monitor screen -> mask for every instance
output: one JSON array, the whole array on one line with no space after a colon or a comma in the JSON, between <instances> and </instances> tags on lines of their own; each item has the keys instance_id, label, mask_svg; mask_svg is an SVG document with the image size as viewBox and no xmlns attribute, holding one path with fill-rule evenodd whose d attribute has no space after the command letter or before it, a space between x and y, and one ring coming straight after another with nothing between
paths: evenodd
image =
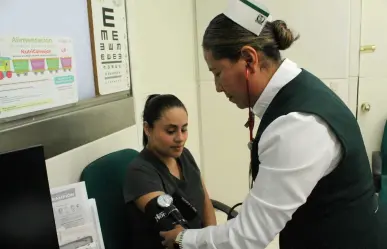
<instances>
[{"instance_id":1,"label":"monitor screen","mask_svg":"<svg viewBox=\"0 0 387 249\"><path fill-rule=\"evenodd\" d=\"M19 249L34 248L57 249L59 248L52 205L45 161L43 146L36 146L28 148L0 154L1 179L0 182L0 249Z\"/></svg>"}]
</instances>

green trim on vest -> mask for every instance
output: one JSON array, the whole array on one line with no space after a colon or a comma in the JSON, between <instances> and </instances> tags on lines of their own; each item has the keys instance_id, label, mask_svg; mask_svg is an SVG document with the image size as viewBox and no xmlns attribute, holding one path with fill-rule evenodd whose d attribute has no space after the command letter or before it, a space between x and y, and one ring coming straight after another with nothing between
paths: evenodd
<instances>
[{"instance_id":1,"label":"green trim on vest","mask_svg":"<svg viewBox=\"0 0 387 249\"><path fill-rule=\"evenodd\" d=\"M253 155L252 167L259 167L258 145L260 137L266 128L278 117L294 112L310 113L317 116L326 122L337 137L341 144L343 153L341 162L331 173L320 180L308 198L306 203L297 210L280 234L280 249L306 249L315 248L343 249L356 248L379 249L381 244L379 218L375 212L378 208L371 171L360 129L356 119L352 113L338 96L331 91L322 81L308 72L303 70L299 75L280 90L271 103L262 117L252 151ZM387 220L387 216L380 219ZM387 247L387 238L384 243Z\"/></svg>"}]
</instances>

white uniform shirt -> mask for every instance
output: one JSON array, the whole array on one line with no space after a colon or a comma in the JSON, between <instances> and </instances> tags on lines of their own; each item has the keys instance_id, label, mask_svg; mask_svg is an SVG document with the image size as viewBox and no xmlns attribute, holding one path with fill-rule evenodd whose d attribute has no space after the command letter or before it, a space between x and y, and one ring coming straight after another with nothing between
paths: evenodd
<instances>
[{"instance_id":1,"label":"white uniform shirt","mask_svg":"<svg viewBox=\"0 0 387 249\"><path fill-rule=\"evenodd\" d=\"M256 178L254 185L245 199L238 216L224 224L200 229L187 230L184 234L182 243L184 249L208 249L212 248L223 249L230 248L253 249L264 249L285 226L297 209L306 202L307 198L320 179L331 172L338 164L341 158L341 146L336 137L330 130L325 122L318 117L310 114L294 112L276 119L264 130L258 145L258 153L260 161L259 173ZM302 70L295 64L286 58L270 81L253 108L254 112L260 119L279 90L298 75Z\"/></svg>"}]
</instances>

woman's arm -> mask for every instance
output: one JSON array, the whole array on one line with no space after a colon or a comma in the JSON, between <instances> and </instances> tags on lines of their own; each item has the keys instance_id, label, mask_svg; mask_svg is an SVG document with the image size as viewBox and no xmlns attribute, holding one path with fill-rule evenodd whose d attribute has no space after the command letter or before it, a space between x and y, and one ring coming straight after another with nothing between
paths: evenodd
<instances>
[{"instance_id":1,"label":"woman's arm","mask_svg":"<svg viewBox=\"0 0 387 249\"><path fill-rule=\"evenodd\" d=\"M148 203L153 199L159 196L164 194L164 192L158 191L154 192L148 193L142 196L135 200L135 203L137 207L138 208L143 212L145 212L145 208Z\"/></svg>"},{"instance_id":2,"label":"woman's arm","mask_svg":"<svg viewBox=\"0 0 387 249\"><path fill-rule=\"evenodd\" d=\"M209 197L206 187L203 180L202 179L202 183L204 194L204 211L203 222L205 227L215 225L217 224L214 207L213 206L210 198Z\"/></svg>"}]
</instances>

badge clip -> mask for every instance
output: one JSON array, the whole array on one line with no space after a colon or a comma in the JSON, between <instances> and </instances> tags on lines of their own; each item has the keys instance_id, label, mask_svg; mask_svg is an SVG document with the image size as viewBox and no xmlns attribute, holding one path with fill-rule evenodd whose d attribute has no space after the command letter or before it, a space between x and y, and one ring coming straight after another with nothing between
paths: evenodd
<instances>
[{"instance_id":1,"label":"badge clip","mask_svg":"<svg viewBox=\"0 0 387 249\"><path fill-rule=\"evenodd\" d=\"M249 149L251 152L253 143L251 140L250 143L249 141L247 145Z\"/></svg>"},{"instance_id":2,"label":"badge clip","mask_svg":"<svg viewBox=\"0 0 387 249\"><path fill-rule=\"evenodd\" d=\"M245 124L245 126L244 124L245 128L249 128L250 121L250 117Z\"/></svg>"}]
</instances>

